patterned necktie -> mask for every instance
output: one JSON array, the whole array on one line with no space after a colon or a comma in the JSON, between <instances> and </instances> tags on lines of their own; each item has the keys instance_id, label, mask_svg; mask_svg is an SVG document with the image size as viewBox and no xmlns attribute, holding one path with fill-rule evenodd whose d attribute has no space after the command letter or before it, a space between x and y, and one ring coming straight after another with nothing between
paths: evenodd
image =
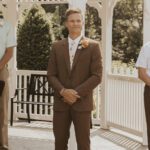
<instances>
[{"instance_id":1,"label":"patterned necktie","mask_svg":"<svg viewBox=\"0 0 150 150\"><path fill-rule=\"evenodd\" d=\"M72 68L74 56L75 56L75 52L74 48L75 44L75 41L72 41L70 47L70 68Z\"/></svg>"}]
</instances>

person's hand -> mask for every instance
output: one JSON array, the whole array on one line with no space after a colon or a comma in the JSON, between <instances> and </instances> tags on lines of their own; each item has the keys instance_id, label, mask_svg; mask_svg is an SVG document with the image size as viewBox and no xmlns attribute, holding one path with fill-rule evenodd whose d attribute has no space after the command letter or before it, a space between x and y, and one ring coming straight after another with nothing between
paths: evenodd
<instances>
[{"instance_id":1,"label":"person's hand","mask_svg":"<svg viewBox=\"0 0 150 150\"><path fill-rule=\"evenodd\" d=\"M70 105L71 105L76 102L71 102L65 99L63 99L64 102Z\"/></svg>"},{"instance_id":2,"label":"person's hand","mask_svg":"<svg viewBox=\"0 0 150 150\"><path fill-rule=\"evenodd\" d=\"M0 63L0 70L3 69L4 66Z\"/></svg>"},{"instance_id":3,"label":"person's hand","mask_svg":"<svg viewBox=\"0 0 150 150\"><path fill-rule=\"evenodd\" d=\"M61 93L61 97L62 95L64 99L64 103L65 102L71 105L76 102L79 97L80 99L80 97L76 91L72 89L64 89Z\"/></svg>"}]
</instances>

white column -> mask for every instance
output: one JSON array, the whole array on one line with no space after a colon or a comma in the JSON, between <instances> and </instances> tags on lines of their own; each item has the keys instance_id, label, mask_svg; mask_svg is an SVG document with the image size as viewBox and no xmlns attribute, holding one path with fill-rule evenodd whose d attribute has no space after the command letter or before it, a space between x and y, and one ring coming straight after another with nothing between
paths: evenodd
<instances>
[{"instance_id":1,"label":"white column","mask_svg":"<svg viewBox=\"0 0 150 150\"><path fill-rule=\"evenodd\" d=\"M16 48L14 49L13 58L9 61L8 65L9 73L9 88L10 86L9 91L10 96L11 98L14 94L14 92L16 88L17 83L16 78L16 69L17 71L16 65L17 67L16 62ZM16 0L7 0L7 11L6 20L8 20L13 26L16 34L17 17L17 5Z\"/></svg>"},{"instance_id":2,"label":"white column","mask_svg":"<svg viewBox=\"0 0 150 150\"><path fill-rule=\"evenodd\" d=\"M69 8L79 8L82 12L83 17L85 18L86 4L87 0L70 0L68 1L69 3ZM71 126L70 133L69 148L69 150L77 150L77 147L76 142L74 129L73 124ZM84 36L84 26L82 32L83 34Z\"/></svg>"},{"instance_id":3,"label":"white column","mask_svg":"<svg viewBox=\"0 0 150 150\"><path fill-rule=\"evenodd\" d=\"M143 17L143 43L145 43L149 41L150 41L150 29L149 31L150 24L150 0L144 0L144 4ZM147 128L146 124L145 111L144 113L144 123L143 127L144 125L143 134L143 145L147 145L148 144L147 133Z\"/></svg>"},{"instance_id":4,"label":"white column","mask_svg":"<svg viewBox=\"0 0 150 150\"><path fill-rule=\"evenodd\" d=\"M150 25L150 0L144 0L144 11L143 22L144 24L143 29L144 39L144 43L148 42L149 40L150 42L150 29L149 31Z\"/></svg>"},{"instance_id":5,"label":"white column","mask_svg":"<svg viewBox=\"0 0 150 150\"><path fill-rule=\"evenodd\" d=\"M107 77L109 72L110 72L112 63L112 22L113 12L113 8L108 5L110 1L108 0L104 0L106 1L102 1L102 49L103 67L103 74L101 94L101 113L100 111L101 117L101 127L105 129L107 129L107 105L108 93L107 95L108 89L108 81Z\"/></svg>"}]
</instances>

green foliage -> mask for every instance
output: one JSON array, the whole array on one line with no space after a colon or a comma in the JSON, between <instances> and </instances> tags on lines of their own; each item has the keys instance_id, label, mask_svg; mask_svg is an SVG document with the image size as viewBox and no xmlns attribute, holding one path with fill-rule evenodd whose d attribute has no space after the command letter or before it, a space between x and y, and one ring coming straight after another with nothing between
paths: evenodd
<instances>
[{"instance_id":1,"label":"green foliage","mask_svg":"<svg viewBox=\"0 0 150 150\"><path fill-rule=\"evenodd\" d=\"M100 41L101 39L101 19L99 18L98 11L94 8L87 5L86 9L85 22L85 36L90 38L93 39Z\"/></svg>"},{"instance_id":2,"label":"green foliage","mask_svg":"<svg viewBox=\"0 0 150 150\"><path fill-rule=\"evenodd\" d=\"M115 60L121 60L122 62L129 63L132 61L135 62L139 53L141 47L143 43L143 36L142 32L143 26L143 1L141 0L122 0L118 2L114 10L113 29L113 52L112 59Z\"/></svg>"},{"instance_id":3,"label":"green foliage","mask_svg":"<svg viewBox=\"0 0 150 150\"><path fill-rule=\"evenodd\" d=\"M50 47L51 43L50 28L50 23L46 16L44 9L41 6L37 5L33 5L33 7L25 14L25 18L23 23L19 25L18 32L18 36L17 56L18 69L37 70L46 70L49 56Z\"/></svg>"},{"instance_id":4,"label":"green foliage","mask_svg":"<svg viewBox=\"0 0 150 150\"><path fill-rule=\"evenodd\" d=\"M39 70L46 70L48 61L49 53L50 48L53 41L63 39L63 38L68 36L68 32L64 25L64 16L65 12L68 7L68 5L60 5L42 4L41 6L37 5L34 5L30 10L26 9L24 11L21 18L20 18L18 26L18 36L17 57L18 69ZM101 38L101 21L99 17L98 16L98 12L94 8L87 5L86 18L85 16L86 22L86 28L85 32L86 36L95 39L100 40Z\"/></svg>"},{"instance_id":5,"label":"green foliage","mask_svg":"<svg viewBox=\"0 0 150 150\"><path fill-rule=\"evenodd\" d=\"M46 70L51 44L53 41L61 39L68 36L68 32L64 25L64 16L65 12L69 5L63 4L58 5L44 4L40 5L35 5L29 10L27 9L23 12L22 17L19 21L18 28L18 37L17 56L18 68L21 69L42 70ZM138 55L143 42L143 37L142 33L143 25L143 0L120 0L116 5L114 10L113 23L113 33L112 37L113 41L112 42L113 46L112 59L123 63L127 63L131 65L134 65ZM87 5L85 19L85 36L100 41L101 39L101 19L99 18L98 11L94 8Z\"/></svg>"},{"instance_id":6,"label":"green foliage","mask_svg":"<svg viewBox=\"0 0 150 150\"><path fill-rule=\"evenodd\" d=\"M68 36L68 32L64 24L64 18L65 20L63 13L64 15L67 9L68 9L68 5L65 4L61 5L57 5L45 4L47 5L42 5L42 6L45 10L49 19L50 21L51 19L51 36L53 41L62 39Z\"/></svg>"}]
</instances>

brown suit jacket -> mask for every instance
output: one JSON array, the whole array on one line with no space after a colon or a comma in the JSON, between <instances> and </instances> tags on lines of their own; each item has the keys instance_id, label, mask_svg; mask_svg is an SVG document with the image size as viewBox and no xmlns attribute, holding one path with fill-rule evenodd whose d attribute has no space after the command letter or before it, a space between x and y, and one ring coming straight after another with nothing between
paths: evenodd
<instances>
[{"instance_id":1,"label":"brown suit jacket","mask_svg":"<svg viewBox=\"0 0 150 150\"><path fill-rule=\"evenodd\" d=\"M54 43L52 47L52 51L50 53L50 57L48 67L48 78L50 85L54 88L55 92L54 97L54 110L59 111L63 111L68 110L70 106L71 107L75 110L78 111L91 111L93 108L93 89L101 82L102 74L102 68L101 55L99 45L96 41L89 39L89 45L85 48L77 49L73 63L72 69L70 69L70 64L68 39L64 39L62 40ZM63 99L59 93L63 87L64 88L74 89L77 91L81 98L71 106L68 104L63 101Z\"/></svg>"}]
</instances>

